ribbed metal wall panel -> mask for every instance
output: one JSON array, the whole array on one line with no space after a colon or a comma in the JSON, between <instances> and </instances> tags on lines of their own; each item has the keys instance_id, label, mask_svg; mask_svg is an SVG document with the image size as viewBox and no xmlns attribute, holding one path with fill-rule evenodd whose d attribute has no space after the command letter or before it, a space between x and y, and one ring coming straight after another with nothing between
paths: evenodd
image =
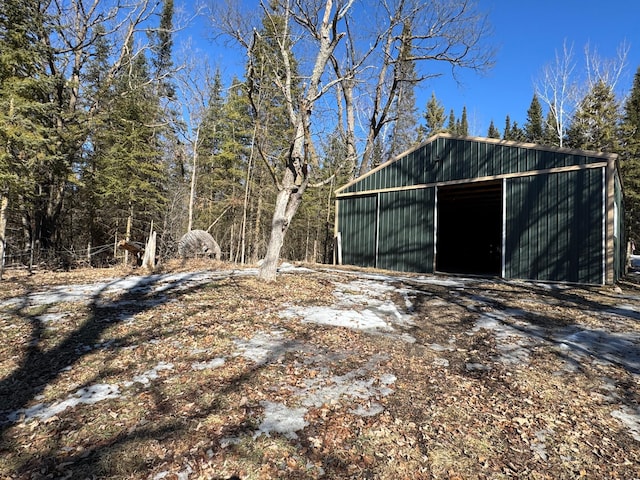
<instances>
[{"instance_id":1,"label":"ribbed metal wall panel","mask_svg":"<svg viewBox=\"0 0 640 480\"><path fill-rule=\"evenodd\" d=\"M502 212L504 225L503 276L507 278L599 284L612 278L617 279L624 273L626 256L624 233L624 200L621 186L610 157L584 152L540 147L478 139L445 136L436 137L397 160L387 163L338 192L338 228L342 233L343 263L403 271L432 272L435 264L435 185L502 177L505 201ZM617 213L619 230L611 237L613 218ZM552 172L547 170L565 168L569 170ZM615 183L609 176L614 171Z\"/></svg>"},{"instance_id":2,"label":"ribbed metal wall panel","mask_svg":"<svg viewBox=\"0 0 640 480\"><path fill-rule=\"evenodd\" d=\"M338 223L342 241L342 260L343 264L371 267L375 267L376 235L376 221L377 199L375 195L342 199L338 200Z\"/></svg>"},{"instance_id":3,"label":"ribbed metal wall panel","mask_svg":"<svg viewBox=\"0 0 640 480\"><path fill-rule=\"evenodd\" d=\"M421 189L381 193L379 199L378 248L377 267L391 270L429 273L433 272L434 260L434 218L435 188Z\"/></svg>"},{"instance_id":4,"label":"ribbed metal wall panel","mask_svg":"<svg viewBox=\"0 0 640 480\"><path fill-rule=\"evenodd\" d=\"M571 151L537 149L511 144L479 142L473 139L438 137L432 141L419 147L401 158L391 162L365 176L347 188L343 192L362 192L374 190L491 176L537 170L582 165L603 161L601 158L582 155Z\"/></svg>"},{"instance_id":5,"label":"ribbed metal wall panel","mask_svg":"<svg viewBox=\"0 0 640 480\"><path fill-rule=\"evenodd\" d=\"M603 181L604 169L585 169L577 171L513 178L506 181L507 188L505 274L507 278L575 282L600 284L603 278Z\"/></svg>"}]
</instances>

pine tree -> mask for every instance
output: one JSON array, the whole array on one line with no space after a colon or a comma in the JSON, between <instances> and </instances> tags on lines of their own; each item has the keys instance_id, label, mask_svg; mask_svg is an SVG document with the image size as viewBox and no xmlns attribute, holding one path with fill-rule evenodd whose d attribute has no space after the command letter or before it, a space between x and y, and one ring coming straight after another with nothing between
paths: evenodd
<instances>
[{"instance_id":1,"label":"pine tree","mask_svg":"<svg viewBox=\"0 0 640 480\"><path fill-rule=\"evenodd\" d=\"M165 186L169 176L162 158L162 149L158 143L157 121L160 116L159 98L155 94L148 61L142 54L132 58L127 58L128 68L122 69L115 81L108 108L100 118L101 128L97 129L93 137L95 148L95 178L96 192L100 197L100 207L108 226L108 236L117 232L131 238L143 240L148 231L150 221L160 219L166 200Z\"/></svg>"},{"instance_id":2,"label":"pine tree","mask_svg":"<svg viewBox=\"0 0 640 480\"><path fill-rule=\"evenodd\" d=\"M431 136L441 132L445 131L444 126L446 119L444 106L439 102L433 91L431 97L426 105L426 110L424 114L426 136Z\"/></svg>"},{"instance_id":3,"label":"pine tree","mask_svg":"<svg viewBox=\"0 0 640 480\"><path fill-rule=\"evenodd\" d=\"M456 119L455 114L453 109L450 110L450 111L447 128L446 131L451 134L456 135L457 133Z\"/></svg>"},{"instance_id":4,"label":"pine tree","mask_svg":"<svg viewBox=\"0 0 640 480\"><path fill-rule=\"evenodd\" d=\"M606 152L614 152L618 150L617 127L619 119L618 106L612 87L601 81L596 82L581 102L570 123L567 133L567 147Z\"/></svg>"},{"instance_id":5,"label":"pine tree","mask_svg":"<svg viewBox=\"0 0 640 480\"><path fill-rule=\"evenodd\" d=\"M629 235L636 243L640 243L640 66L635 74L631 90L625 104L620 130L621 143L620 158L621 171L625 188L626 222Z\"/></svg>"},{"instance_id":6,"label":"pine tree","mask_svg":"<svg viewBox=\"0 0 640 480\"><path fill-rule=\"evenodd\" d=\"M529 108L527 112L527 119L524 127L525 137L525 141L532 143L542 143L544 138L543 127L544 119L543 121L542 108L540 102L536 94L534 94Z\"/></svg>"},{"instance_id":7,"label":"pine tree","mask_svg":"<svg viewBox=\"0 0 640 480\"><path fill-rule=\"evenodd\" d=\"M510 140L520 142L525 142L526 140L526 134L524 130L520 128L518 124L514 121L512 125L511 130L509 137Z\"/></svg>"},{"instance_id":8,"label":"pine tree","mask_svg":"<svg viewBox=\"0 0 640 480\"><path fill-rule=\"evenodd\" d=\"M505 126L503 135L503 139L506 140L512 140L512 131L511 120L509 115L507 115L505 119Z\"/></svg>"},{"instance_id":9,"label":"pine tree","mask_svg":"<svg viewBox=\"0 0 640 480\"><path fill-rule=\"evenodd\" d=\"M460 123L458 127L458 131L457 134L463 136L468 136L469 132L469 128L468 123L466 106L463 106L462 117L461 115Z\"/></svg>"},{"instance_id":10,"label":"pine tree","mask_svg":"<svg viewBox=\"0 0 640 480\"><path fill-rule=\"evenodd\" d=\"M543 137L541 143L545 145L559 147L560 143L557 132L556 127L556 122L555 117L552 110L549 110L543 126Z\"/></svg>"},{"instance_id":11,"label":"pine tree","mask_svg":"<svg viewBox=\"0 0 640 480\"><path fill-rule=\"evenodd\" d=\"M41 40L46 33L40 2L32 0L21 1L5 0L0 11L0 93L0 195L4 211L0 213L0 223L4 223L8 201L15 202L19 199L21 203L24 246L27 250L44 235L44 230L48 230L50 225L38 215L52 186L49 180L61 172L57 147L60 139L52 119L57 116L57 106L51 100L57 81L49 75L46 67L49 50ZM0 241L4 242L4 232L0 232ZM43 248L50 246L49 242L43 243Z\"/></svg>"},{"instance_id":12,"label":"pine tree","mask_svg":"<svg viewBox=\"0 0 640 480\"><path fill-rule=\"evenodd\" d=\"M161 97L173 98L175 95L175 88L171 82L170 75L173 64L172 56L173 40L173 26L174 4L173 0L164 0L158 29L153 31L152 35L155 41L154 50L155 54L152 58L152 62L155 72L154 77L157 85L155 93Z\"/></svg>"},{"instance_id":13,"label":"pine tree","mask_svg":"<svg viewBox=\"0 0 640 480\"><path fill-rule=\"evenodd\" d=\"M499 130L495 127L493 120L491 120L487 135L490 138L498 139L500 138L500 134Z\"/></svg>"},{"instance_id":14,"label":"pine tree","mask_svg":"<svg viewBox=\"0 0 640 480\"><path fill-rule=\"evenodd\" d=\"M195 120L196 124L192 148L196 151L190 152L193 157L191 169L195 167L196 171L190 173L195 176L194 192L195 200L192 228L202 229L206 230L211 223L226 207L223 202L219 202L216 194L218 170L217 172L217 160L221 156L223 139L225 133L225 100L223 96L223 84L219 68L215 73L207 97L203 100L207 103L198 107L204 109Z\"/></svg>"}]
</instances>

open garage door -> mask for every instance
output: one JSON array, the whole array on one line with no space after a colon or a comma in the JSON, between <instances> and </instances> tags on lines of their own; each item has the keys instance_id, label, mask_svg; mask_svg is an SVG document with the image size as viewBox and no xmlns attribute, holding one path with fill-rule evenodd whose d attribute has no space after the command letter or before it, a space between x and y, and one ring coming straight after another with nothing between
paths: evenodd
<instances>
[{"instance_id":1,"label":"open garage door","mask_svg":"<svg viewBox=\"0 0 640 480\"><path fill-rule=\"evenodd\" d=\"M486 275L501 275L502 268L502 196L502 181L491 181L438 187L437 192L437 211L436 270L441 272Z\"/></svg>"}]
</instances>

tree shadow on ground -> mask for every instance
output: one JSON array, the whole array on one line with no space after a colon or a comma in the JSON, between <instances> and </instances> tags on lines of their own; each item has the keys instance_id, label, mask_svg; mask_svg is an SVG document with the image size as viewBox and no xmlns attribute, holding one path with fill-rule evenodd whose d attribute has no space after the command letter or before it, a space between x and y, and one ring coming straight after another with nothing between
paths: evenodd
<instances>
[{"instance_id":1,"label":"tree shadow on ground","mask_svg":"<svg viewBox=\"0 0 640 480\"><path fill-rule=\"evenodd\" d=\"M617 318L636 324L640 319L640 312L630 306L623 307L610 304L616 297L600 289L534 284L496 281L495 285L505 284L508 289L493 287L488 281L474 280L464 282L464 287L454 288L408 282L426 294L419 302L424 302L435 295L469 313L472 317L464 317L474 322L484 315L524 336L554 347L557 355L570 362L591 360L616 365L631 374L640 374L640 327L634 332L617 332L604 328L592 328L579 322L576 318L539 311L535 303L549 307L554 305L602 318L604 324L609 316L613 320ZM522 300L530 301L526 308L521 305ZM606 302L596 301L600 295ZM619 303L623 303L625 297L621 295Z\"/></svg>"},{"instance_id":2,"label":"tree shadow on ground","mask_svg":"<svg viewBox=\"0 0 640 480\"><path fill-rule=\"evenodd\" d=\"M43 311L32 301L38 293L30 291L21 296L19 303L12 305L9 313L21 319L31 327L30 338L20 364L12 373L0 381L0 402L4 411L5 418L0 417L0 438L4 437L4 432L16 422L5 419L7 414L22 410L39 395L66 370L70 368L91 351L107 328L163 303L169 300L169 294L175 290L186 294L185 285L192 279L190 275L182 276L180 280L166 286L160 295L154 289L164 277L158 274L146 277L140 277L126 289L112 298L108 298L107 294L112 295L111 288L118 280L104 284L90 298L87 317L78 328L72 331L53 348L45 349L40 346L45 334L45 323L42 319ZM117 313L126 304L127 316L122 316Z\"/></svg>"},{"instance_id":3,"label":"tree shadow on ground","mask_svg":"<svg viewBox=\"0 0 640 480\"><path fill-rule=\"evenodd\" d=\"M171 398L161 385L130 387L121 395L127 401L141 392L154 396L155 411L149 413L149 420L115 430L94 445L80 445L79 450L69 450L64 439L65 417L55 421L61 423L46 446L34 455L23 457L13 473L19 478L28 478L34 471L64 477L69 471L80 478L90 477L94 474L110 476L145 475L166 462L184 460L163 457L152 454L148 457L133 456L128 452L141 451L133 447L146 442L177 443L183 435L198 436L194 431L199 424L222 410L221 406L229 397L245 388L247 383L254 382L262 369L272 364L301 341L310 341L305 337L296 337L271 350L267 358L256 364L249 363L235 375L224 380L211 395L211 401L204 407L192 412L181 411L181 404L189 400L197 402L200 385L183 386L185 395L179 399ZM196 293L204 281L188 286L194 275L182 276L173 283L167 285L165 276L144 277L132 283L122 292L115 294L111 288L117 280L104 285L92 295L88 307L89 314L79 327L68 334L54 347L48 350L40 347L40 342L47 329L42 319L43 309L38 308L36 313L32 313L35 292L26 292L12 309L12 314L28 323L31 330L31 337L22 362L10 375L0 381L0 403L5 410L0 417L0 448L12 448L8 431L21 420L20 414L6 422L7 413L24 411L47 387L55 382L64 371L76 364L93 349L85 348L96 345L107 328L129 320L139 314L185 295ZM221 430L209 435L206 446L184 456L186 464L207 450L216 455L220 452L222 438L249 437L256 431L256 426L248 414L243 418L228 421ZM116 338L112 356L117 356L122 349L134 345L147 335L155 340L160 337L150 328L137 333L138 338L129 338L127 331ZM106 365L93 378L83 381L86 387L115 373ZM224 278L236 282L234 277L211 275L206 282L211 284ZM169 328L168 336L180 330ZM246 408L260 409L260 405L251 405ZM168 324L181 321L179 316ZM109 401L121 402L117 398Z\"/></svg>"}]
</instances>

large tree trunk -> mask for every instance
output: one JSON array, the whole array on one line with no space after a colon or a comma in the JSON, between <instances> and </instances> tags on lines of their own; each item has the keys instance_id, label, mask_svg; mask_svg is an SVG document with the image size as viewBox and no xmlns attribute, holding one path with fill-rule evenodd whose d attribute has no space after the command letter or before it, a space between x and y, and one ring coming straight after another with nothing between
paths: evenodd
<instances>
[{"instance_id":1,"label":"large tree trunk","mask_svg":"<svg viewBox=\"0 0 640 480\"><path fill-rule=\"evenodd\" d=\"M297 186L295 175L291 169L287 169L284 176L282 187L277 196L271 228L271 232L266 254L260 269L259 278L268 281L273 281L276 279L277 267L286 232L292 219L297 211L301 203L303 193L306 187L307 181L306 176Z\"/></svg>"}]
</instances>

